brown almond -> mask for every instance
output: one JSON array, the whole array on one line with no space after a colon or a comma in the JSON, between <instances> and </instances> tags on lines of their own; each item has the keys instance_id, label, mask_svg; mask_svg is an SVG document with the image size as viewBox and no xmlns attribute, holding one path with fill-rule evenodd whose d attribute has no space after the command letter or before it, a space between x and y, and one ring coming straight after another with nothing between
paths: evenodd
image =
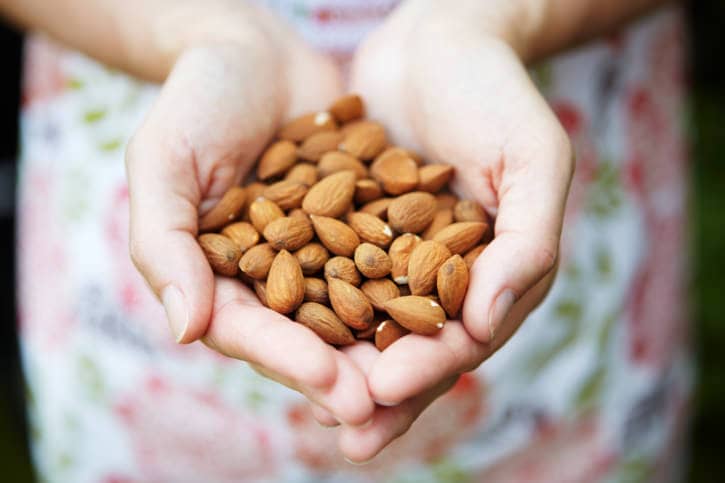
<instances>
[{"instance_id":1,"label":"brown almond","mask_svg":"<svg viewBox=\"0 0 725 483\"><path fill-rule=\"evenodd\" d=\"M357 180L361 180L367 178L368 174L368 169L363 163L353 156L347 153L339 151L332 151L327 153L319 160L318 167L319 176L323 178L338 172L349 170L355 173Z\"/></svg>"},{"instance_id":2,"label":"brown almond","mask_svg":"<svg viewBox=\"0 0 725 483\"><path fill-rule=\"evenodd\" d=\"M361 276L354 262L351 258L338 256L329 259L324 268L324 275L325 279L334 278L342 280L356 287L360 285L361 281Z\"/></svg>"},{"instance_id":3,"label":"brown almond","mask_svg":"<svg viewBox=\"0 0 725 483\"><path fill-rule=\"evenodd\" d=\"M253 182L250 184L245 186L246 196L244 207L242 211L242 217L241 217L243 221L250 221L249 214L249 209L252 203L258 198L262 196L262 194L267 187L267 185L260 182Z\"/></svg>"},{"instance_id":4,"label":"brown almond","mask_svg":"<svg viewBox=\"0 0 725 483\"><path fill-rule=\"evenodd\" d=\"M304 300L310 302L315 302L323 304L329 304L329 300L327 284L324 280L317 278L305 278L305 293Z\"/></svg>"},{"instance_id":5,"label":"brown almond","mask_svg":"<svg viewBox=\"0 0 725 483\"><path fill-rule=\"evenodd\" d=\"M454 171L452 165L442 164L428 164L420 168L418 172L419 178L418 190L433 193L435 193L442 189L450 180Z\"/></svg>"},{"instance_id":6,"label":"brown almond","mask_svg":"<svg viewBox=\"0 0 725 483\"><path fill-rule=\"evenodd\" d=\"M259 234L255 228L250 223L244 222L237 222L226 226L222 231L221 234L228 237L237 244L243 254L245 252L250 248L259 242Z\"/></svg>"},{"instance_id":7,"label":"brown almond","mask_svg":"<svg viewBox=\"0 0 725 483\"><path fill-rule=\"evenodd\" d=\"M354 212L347 215L347 219L348 225L352 228L362 241L368 242L383 248L387 248L393 240L393 232L389 225L377 217L371 214L362 212Z\"/></svg>"},{"instance_id":8,"label":"brown almond","mask_svg":"<svg viewBox=\"0 0 725 483\"><path fill-rule=\"evenodd\" d=\"M402 337L410 333L411 332L393 320L385 320L378 325L375 334L375 346L382 352L393 343Z\"/></svg>"},{"instance_id":9,"label":"brown almond","mask_svg":"<svg viewBox=\"0 0 725 483\"><path fill-rule=\"evenodd\" d=\"M410 256L408 267L408 284L413 295L418 295L422 296L430 294L436 286L437 272L441 265L452 255L450 251L446 246L439 242L431 240L427 240L422 242L416 246Z\"/></svg>"},{"instance_id":10,"label":"brown almond","mask_svg":"<svg viewBox=\"0 0 725 483\"><path fill-rule=\"evenodd\" d=\"M422 156L417 152L409 149L405 149L406 153L416 162L417 166L421 167L424 164Z\"/></svg>"},{"instance_id":11,"label":"brown almond","mask_svg":"<svg viewBox=\"0 0 725 483\"><path fill-rule=\"evenodd\" d=\"M461 200L454 206L454 217L457 222L483 222L487 223L488 219L485 211L479 203L471 200Z\"/></svg>"},{"instance_id":12,"label":"brown almond","mask_svg":"<svg viewBox=\"0 0 725 483\"><path fill-rule=\"evenodd\" d=\"M335 118L338 122L343 123L349 122L361 118L364 114L364 105L360 95L350 94L342 97L333 102L333 103L328 110Z\"/></svg>"},{"instance_id":13,"label":"brown almond","mask_svg":"<svg viewBox=\"0 0 725 483\"><path fill-rule=\"evenodd\" d=\"M239 260L242 255L240 249L235 242L224 235L209 233L199 236L198 241L207 258L214 272L226 276L235 276L238 272L238 266Z\"/></svg>"},{"instance_id":14,"label":"brown almond","mask_svg":"<svg viewBox=\"0 0 725 483\"><path fill-rule=\"evenodd\" d=\"M297 156L301 159L312 162L318 162L325 153L337 150L338 145L340 144L344 136L342 132L336 131L325 131L313 135L307 138L297 149Z\"/></svg>"},{"instance_id":15,"label":"brown almond","mask_svg":"<svg viewBox=\"0 0 725 483\"><path fill-rule=\"evenodd\" d=\"M375 279L383 277L389 274L392 267L392 261L386 252L379 247L370 243L362 243L356 249L354 255L355 264L360 272L368 278Z\"/></svg>"},{"instance_id":16,"label":"brown almond","mask_svg":"<svg viewBox=\"0 0 725 483\"><path fill-rule=\"evenodd\" d=\"M259 233L263 233L267 225L272 221L284 217L284 213L280 207L273 202L262 197L260 197L253 201L249 208L249 217L252 224Z\"/></svg>"},{"instance_id":17,"label":"brown almond","mask_svg":"<svg viewBox=\"0 0 725 483\"><path fill-rule=\"evenodd\" d=\"M435 235L433 239L447 246L450 251L454 254L461 254L466 252L475 246L482 238L488 226L485 222L458 222L450 225L444 228Z\"/></svg>"},{"instance_id":18,"label":"brown almond","mask_svg":"<svg viewBox=\"0 0 725 483\"><path fill-rule=\"evenodd\" d=\"M439 268L437 276L437 288L441 306L444 308L449 317L453 318L457 316L461 308L465 296L469 281L469 273L465 262L461 256L457 254L450 258Z\"/></svg>"},{"instance_id":19,"label":"brown almond","mask_svg":"<svg viewBox=\"0 0 725 483\"><path fill-rule=\"evenodd\" d=\"M396 284L402 285L408 283L408 266L410 255L418 244L422 241L420 237L414 234L407 233L396 238L392 243L388 252L392 262L391 275Z\"/></svg>"},{"instance_id":20,"label":"brown almond","mask_svg":"<svg viewBox=\"0 0 725 483\"><path fill-rule=\"evenodd\" d=\"M293 311L303 302L305 290L304 279L301 268L295 257L290 254L287 250L282 250L276 255L270 268L266 283L266 296L269 308L283 314L287 314Z\"/></svg>"},{"instance_id":21,"label":"brown almond","mask_svg":"<svg viewBox=\"0 0 725 483\"><path fill-rule=\"evenodd\" d=\"M372 323L374 314L372 306L362 291L347 282L331 277L328 281L328 291L331 304L335 312L342 321L347 325L355 329L362 330L366 328Z\"/></svg>"},{"instance_id":22,"label":"brown almond","mask_svg":"<svg viewBox=\"0 0 725 483\"><path fill-rule=\"evenodd\" d=\"M266 295L266 282L258 280L253 280L253 287L256 294L262 305L268 307Z\"/></svg>"},{"instance_id":23,"label":"brown almond","mask_svg":"<svg viewBox=\"0 0 725 483\"><path fill-rule=\"evenodd\" d=\"M347 170L333 174L324 178L310 188L303 201L302 206L305 211L310 214L335 218L340 216L346 213L350 207L354 196L356 177L355 172Z\"/></svg>"},{"instance_id":24,"label":"brown almond","mask_svg":"<svg viewBox=\"0 0 725 483\"><path fill-rule=\"evenodd\" d=\"M400 290L396 284L391 280L387 278L381 278L377 279L368 280L361 285L361 290L366 296L376 310L383 311L385 302L392 299L400 297Z\"/></svg>"},{"instance_id":25,"label":"brown almond","mask_svg":"<svg viewBox=\"0 0 725 483\"><path fill-rule=\"evenodd\" d=\"M262 280L266 279L277 252L267 243L263 243L252 247L244 253L239 261L239 269L245 274L253 279Z\"/></svg>"},{"instance_id":26,"label":"brown almond","mask_svg":"<svg viewBox=\"0 0 725 483\"><path fill-rule=\"evenodd\" d=\"M200 218L198 224L200 232L205 232L217 230L239 218L242 213L244 207L246 196L245 190L240 187L232 187L225 193L217 204L208 212Z\"/></svg>"},{"instance_id":27,"label":"brown almond","mask_svg":"<svg viewBox=\"0 0 725 483\"><path fill-rule=\"evenodd\" d=\"M362 330L358 330L354 331L354 334L357 340L369 340L374 341L375 333L379 324L383 321L382 319L378 320L380 318L376 315L373 321L366 329Z\"/></svg>"},{"instance_id":28,"label":"brown almond","mask_svg":"<svg viewBox=\"0 0 725 483\"><path fill-rule=\"evenodd\" d=\"M363 179L356 182L354 199L356 204L363 204L382 198L383 192L379 184L375 180L369 179Z\"/></svg>"},{"instance_id":29,"label":"brown almond","mask_svg":"<svg viewBox=\"0 0 725 483\"><path fill-rule=\"evenodd\" d=\"M471 270L475 261L485 249L487 245L485 244L481 244L476 246L467 252L463 257L469 271Z\"/></svg>"},{"instance_id":30,"label":"brown almond","mask_svg":"<svg viewBox=\"0 0 725 483\"><path fill-rule=\"evenodd\" d=\"M296 163L296 145L292 142L283 140L272 144L263 154L257 166L257 175L258 179L263 180L283 175Z\"/></svg>"},{"instance_id":31,"label":"brown almond","mask_svg":"<svg viewBox=\"0 0 725 483\"><path fill-rule=\"evenodd\" d=\"M306 302L299 307L295 315L295 320L315 332L321 339L329 344L340 346L354 344L355 340L350 330L337 316L331 309L319 303L311 302Z\"/></svg>"},{"instance_id":32,"label":"brown almond","mask_svg":"<svg viewBox=\"0 0 725 483\"><path fill-rule=\"evenodd\" d=\"M340 132L344 134L342 135L347 135L352 132L356 130L364 128L366 126L379 126L380 124L374 121L364 119L360 119L346 123L340 128Z\"/></svg>"},{"instance_id":33,"label":"brown almond","mask_svg":"<svg viewBox=\"0 0 725 483\"><path fill-rule=\"evenodd\" d=\"M301 207L302 201L308 190L308 186L302 183L294 181L284 180L268 186L263 193L263 197L277 204L279 208L285 211Z\"/></svg>"},{"instance_id":34,"label":"brown almond","mask_svg":"<svg viewBox=\"0 0 725 483\"><path fill-rule=\"evenodd\" d=\"M437 209L434 196L429 193L423 192L413 192L398 197L393 200L388 207L388 222L392 229L400 233L420 233L431 224L436 213Z\"/></svg>"},{"instance_id":35,"label":"brown almond","mask_svg":"<svg viewBox=\"0 0 725 483\"><path fill-rule=\"evenodd\" d=\"M436 200L437 208L440 209L453 209L459 200L458 197L450 193L444 192L446 193L439 193L435 196Z\"/></svg>"},{"instance_id":36,"label":"brown almond","mask_svg":"<svg viewBox=\"0 0 725 483\"><path fill-rule=\"evenodd\" d=\"M394 198L381 198L367 203L360 208L360 212L368 213L378 217L384 220L387 219L387 209Z\"/></svg>"},{"instance_id":37,"label":"brown almond","mask_svg":"<svg viewBox=\"0 0 725 483\"><path fill-rule=\"evenodd\" d=\"M428 240L432 239L439 231L449 225L453 222L453 210L449 209L442 209L437 211L431 223L422 234L422 239Z\"/></svg>"},{"instance_id":38,"label":"brown almond","mask_svg":"<svg viewBox=\"0 0 725 483\"><path fill-rule=\"evenodd\" d=\"M308 163L298 163L289 170L285 176L285 180L290 181L295 181L303 184L309 187L315 184L319 178L316 166Z\"/></svg>"},{"instance_id":39,"label":"brown almond","mask_svg":"<svg viewBox=\"0 0 725 483\"><path fill-rule=\"evenodd\" d=\"M337 129L337 124L331 114L325 111L307 114L294 119L281 128L278 134L279 139L297 142L304 141L309 137L320 132L329 131L333 131Z\"/></svg>"},{"instance_id":40,"label":"brown almond","mask_svg":"<svg viewBox=\"0 0 725 483\"><path fill-rule=\"evenodd\" d=\"M364 160L369 160L374 158L380 154L385 148L387 144L387 139L385 131L382 125L374 122L368 122L348 131L345 136L339 147L340 150L349 153L359 159Z\"/></svg>"},{"instance_id":41,"label":"brown almond","mask_svg":"<svg viewBox=\"0 0 725 483\"><path fill-rule=\"evenodd\" d=\"M370 168L370 173L373 178L378 181L385 192L394 195L398 195L409 192L415 189L419 183L418 166L405 150L398 148L389 148L374 160Z\"/></svg>"},{"instance_id":42,"label":"brown almond","mask_svg":"<svg viewBox=\"0 0 725 483\"><path fill-rule=\"evenodd\" d=\"M296 251L294 255L298 260L303 271L303 274L308 276L319 272L324 266L329 259L329 253L325 247L318 243L309 243Z\"/></svg>"},{"instance_id":43,"label":"brown almond","mask_svg":"<svg viewBox=\"0 0 725 483\"><path fill-rule=\"evenodd\" d=\"M392 318L402 326L414 333L425 335L434 335L440 331L444 326L446 319L446 314L442 307L437 303L425 297L413 295L390 300L385 305L385 309Z\"/></svg>"},{"instance_id":44,"label":"brown almond","mask_svg":"<svg viewBox=\"0 0 725 483\"><path fill-rule=\"evenodd\" d=\"M310 215L316 234L322 243L328 250L336 255L351 257L360 242L358 235L346 224L334 218L320 216Z\"/></svg>"},{"instance_id":45,"label":"brown almond","mask_svg":"<svg viewBox=\"0 0 725 483\"><path fill-rule=\"evenodd\" d=\"M401 298L403 296L407 296L412 295L409 286L406 284L402 284L404 285L399 285L399 289L401 294Z\"/></svg>"},{"instance_id":46,"label":"brown almond","mask_svg":"<svg viewBox=\"0 0 725 483\"><path fill-rule=\"evenodd\" d=\"M314 236L314 231L311 223L308 219L297 216L295 217L284 217L274 220L267 225L264 231L264 236L273 248L277 250L283 250L293 251L302 247L312 240Z\"/></svg>"}]
</instances>

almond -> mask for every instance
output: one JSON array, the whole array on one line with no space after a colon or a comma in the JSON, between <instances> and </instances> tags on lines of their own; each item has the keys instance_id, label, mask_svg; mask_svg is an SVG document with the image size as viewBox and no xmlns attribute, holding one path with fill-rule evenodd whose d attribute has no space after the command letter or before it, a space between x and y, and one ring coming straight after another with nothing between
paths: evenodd
<instances>
[{"instance_id":1,"label":"almond","mask_svg":"<svg viewBox=\"0 0 725 483\"><path fill-rule=\"evenodd\" d=\"M305 278L305 290L304 301L315 302L323 304L329 304L329 300L327 284L324 280L317 278Z\"/></svg>"},{"instance_id":2,"label":"almond","mask_svg":"<svg viewBox=\"0 0 725 483\"><path fill-rule=\"evenodd\" d=\"M338 99L330 106L328 110L339 123L344 123L361 118L364 114L364 107L362 99L359 95L349 94Z\"/></svg>"},{"instance_id":3,"label":"almond","mask_svg":"<svg viewBox=\"0 0 725 483\"><path fill-rule=\"evenodd\" d=\"M488 219L485 211L479 203L471 200L461 200L454 206L454 215L456 222L483 222L487 223Z\"/></svg>"},{"instance_id":4,"label":"almond","mask_svg":"<svg viewBox=\"0 0 725 483\"><path fill-rule=\"evenodd\" d=\"M289 217L295 217L300 218L306 220L311 223L309 217L305 211L300 208L296 208L291 210L288 214Z\"/></svg>"},{"instance_id":5,"label":"almond","mask_svg":"<svg viewBox=\"0 0 725 483\"><path fill-rule=\"evenodd\" d=\"M408 283L408 266L410 255L418 244L422 241L420 237L416 235L408 233L397 237L392 243L388 253L392 262L391 276L395 282L400 285Z\"/></svg>"},{"instance_id":6,"label":"almond","mask_svg":"<svg viewBox=\"0 0 725 483\"><path fill-rule=\"evenodd\" d=\"M324 178L310 188L302 203L302 207L307 213L317 215L335 218L341 216L347 212L351 205L355 190L356 174L350 170L336 173Z\"/></svg>"},{"instance_id":7,"label":"almond","mask_svg":"<svg viewBox=\"0 0 725 483\"><path fill-rule=\"evenodd\" d=\"M442 229L449 225L453 222L453 210L449 209L439 209L436 213L431 223L422 234L422 238L426 240L430 240Z\"/></svg>"},{"instance_id":8,"label":"almond","mask_svg":"<svg viewBox=\"0 0 725 483\"><path fill-rule=\"evenodd\" d=\"M294 254L300 264L304 275L313 275L321 270L329 259L329 253L325 247L318 243L310 243L297 250Z\"/></svg>"},{"instance_id":9,"label":"almond","mask_svg":"<svg viewBox=\"0 0 725 483\"><path fill-rule=\"evenodd\" d=\"M352 228L362 241L368 242L383 248L387 248L393 240L393 232L389 225L377 217L368 213L360 212L355 212L348 214L347 219L348 225Z\"/></svg>"},{"instance_id":10,"label":"almond","mask_svg":"<svg viewBox=\"0 0 725 483\"><path fill-rule=\"evenodd\" d=\"M249 209L252 203L258 198L262 196L262 194L267 187L267 185L260 182L253 182L245 187L246 194L246 198L244 207L242 211L242 217L243 221L250 221L249 214Z\"/></svg>"},{"instance_id":11,"label":"almond","mask_svg":"<svg viewBox=\"0 0 725 483\"><path fill-rule=\"evenodd\" d=\"M418 172L419 178L418 190L433 193L435 193L442 189L450 180L453 174L453 168L451 165L443 164L429 164L420 168Z\"/></svg>"},{"instance_id":12,"label":"almond","mask_svg":"<svg viewBox=\"0 0 725 483\"><path fill-rule=\"evenodd\" d=\"M362 330L356 330L354 336L355 334L356 339L361 340L369 340L374 341L375 333L378 327L382 320L378 320L378 317L376 316L373 321L366 329Z\"/></svg>"},{"instance_id":13,"label":"almond","mask_svg":"<svg viewBox=\"0 0 725 483\"><path fill-rule=\"evenodd\" d=\"M410 333L411 332L393 320L385 320L378 325L375 334L375 346L382 352L393 343L402 337Z\"/></svg>"},{"instance_id":14,"label":"almond","mask_svg":"<svg viewBox=\"0 0 725 483\"><path fill-rule=\"evenodd\" d=\"M266 295L266 282L258 280L253 280L253 287L256 294L263 306L269 307L268 306Z\"/></svg>"},{"instance_id":15,"label":"almond","mask_svg":"<svg viewBox=\"0 0 725 483\"><path fill-rule=\"evenodd\" d=\"M283 314L287 314L293 311L303 302L305 290L304 279L301 268L296 258L291 255L287 250L282 250L276 256L270 268L266 283L266 295L269 308Z\"/></svg>"},{"instance_id":16,"label":"almond","mask_svg":"<svg viewBox=\"0 0 725 483\"><path fill-rule=\"evenodd\" d=\"M361 281L361 276L353 260L347 257L337 256L330 259L324 266L324 275L325 279L334 278L342 280L356 287L360 285Z\"/></svg>"},{"instance_id":17,"label":"almond","mask_svg":"<svg viewBox=\"0 0 725 483\"><path fill-rule=\"evenodd\" d=\"M278 134L279 139L297 142L304 141L309 137L320 132L329 131L333 131L337 129L337 124L330 113L323 111L314 113L307 114L294 119L281 128Z\"/></svg>"},{"instance_id":18,"label":"almond","mask_svg":"<svg viewBox=\"0 0 725 483\"><path fill-rule=\"evenodd\" d=\"M339 147L340 150L347 152L359 159L366 160L372 159L379 155L385 148L387 144L387 138L383 126L374 122L368 122L348 131Z\"/></svg>"},{"instance_id":19,"label":"almond","mask_svg":"<svg viewBox=\"0 0 725 483\"><path fill-rule=\"evenodd\" d=\"M488 226L485 222L458 222L450 225L444 228L435 235L433 239L447 246L450 251L455 254L459 254L464 253L476 245L482 238Z\"/></svg>"},{"instance_id":20,"label":"almond","mask_svg":"<svg viewBox=\"0 0 725 483\"><path fill-rule=\"evenodd\" d=\"M427 298L413 295L390 300L385 305L385 309L392 318L402 326L414 333L424 335L434 335L440 331L444 326L446 320L446 316L445 312L441 306L435 302Z\"/></svg>"},{"instance_id":21,"label":"almond","mask_svg":"<svg viewBox=\"0 0 725 483\"><path fill-rule=\"evenodd\" d=\"M362 330L368 327L373 320L373 310L372 306L363 293L359 289L344 281L331 277L328 281L328 291L331 304L335 312L342 321L347 325L355 329Z\"/></svg>"},{"instance_id":22,"label":"almond","mask_svg":"<svg viewBox=\"0 0 725 483\"><path fill-rule=\"evenodd\" d=\"M395 198L390 204L388 208L388 222L393 229L400 233L417 233L421 232L430 225L434 218L437 210L436 203L434 196L429 193L423 192L413 192Z\"/></svg>"},{"instance_id":23,"label":"almond","mask_svg":"<svg viewBox=\"0 0 725 483\"><path fill-rule=\"evenodd\" d=\"M339 151L330 151L323 156L319 161L318 166L319 175L323 178L332 174L342 171L349 170L355 173L357 180L361 180L368 177L368 169L363 163L353 156L347 153Z\"/></svg>"},{"instance_id":24,"label":"almond","mask_svg":"<svg viewBox=\"0 0 725 483\"><path fill-rule=\"evenodd\" d=\"M368 278L375 279L383 277L389 274L392 267L392 262L387 253L378 246L368 243L362 243L356 249L354 255L355 264L360 272Z\"/></svg>"},{"instance_id":25,"label":"almond","mask_svg":"<svg viewBox=\"0 0 725 483\"><path fill-rule=\"evenodd\" d=\"M266 279L273 261L277 253L267 242L253 247L246 251L239 261L239 269L245 274L253 279L262 280Z\"/></svg>"},{"instance_id":26,"label":"almond","mask_svg":"<svg viewBox=\"0 0 725 483\"><path fill-rule=\"evenodd\" d=\"M357 204L364 204L381 198L383 193L379 183L371 179L363 179L356 182L354 199Z\"/></svg>"},{"instance_id":27,"label":"almond","mask_svg":"<svg viewBox=\"0 0 725 483\"><path fill-rule=\"evenodd\" d=\"M413 295L420 295L422 296L430 294L435 288L438 269L452 255L449 249L441 243L432 240L422 242L416 246L410 256L408 267L408 284Z\"/></svg>"},{"instance_id":28,"label":"almond","mask_svg":"<svg viewBox=\"0 0 725 483\"><path fill-rule=\"evenodd\" d=\"M468 251L463 257L469 271L471 270L475 261L479 256L483 252L487 245L485 244L480 244Z\"/></svg>"},{"instance_id":29,"label":"almond","mask_svg":"<svg viewBox=\"0 0 725 483\"><path fill-rule=\"evenodd\" d=\"M266 180L270 178L280 176L285 173L295 164L296 158L296 145L289 141L278 141L270 146L264 153L261 158L257 167L257 177L261 180Z\"/></svg>"},{"instance_id":30,"label":"almond","mask_svg":"<svg viewBox=\"0 0 725 483\"><path fill-rule=\"evenodd\" d=\"M367 203L360 208L360 212L368 213L383 219L387 219L387 210L389 206L393 199L391 198L382 198Z\"/></svg>"},{"instance_id":31,"label":"almond","mask_svg":"<svg viewBox=\"0 0 725 483\"><path fill-rule=\"evenodd\" d=\"M284 216L282 209L273 202L262 197L260 197L253 201L249 208L249 217L252 224L259 233L263 233L268 223Z\"/></svg>"},{"instance_id":32,"label":"almond","mask_svg":"<svg viewBox=\"0 0 725 483\"><path fill-rule=\"evenodd\" d=\"M336 151L344 136L342 132L336 131L325 131L313 135L307 138L297 150L297 156L304 160L316 163L326 153L330 151Z\"/></svg>"},{"instance_id":33,"label":"almond","mask_svg":"<svg viewBox=\"0 0 725 483\"><path fill-rule=\"evenodd\" d=\"M277 204L279 208L285 211L301 207L302 201L308 190L308 186L300 182L284 180L268 186L263 193L263 197Z\"/></svg>"},{"instance_id":34,"label":"almond","mask_svg":"<svg viewBox=\"0 0 725 483\"><path fill-rule=\"evenodd\" d=\"M371 303L374 309L382 311L384 310L384 304L389 300L400 297L400 291L398 287L394 282L387 278L381 278L379 279L368 280L362 284L361 289Z\"/></svg>"},{"instance_id":35,"label":"almond","mask_svg":"<svg viewBox=\"0 0 725 483\"><path fill-rule=\"evenodd\" d=\"M264 236L273 248L277 250L286 250L293 251L302 247L312 240L314 233L311 222L306 218L296 216L294 217L284 217L274 220L268 224L264 230Z\"/></svg>"},{"instance_id":36,"label":"almond","mask_svg":"<svg viewBox=\"0 0 725 483\"><path fill-rule=\"evenodd\" d=\"M308 163L298 163L289 170L285 176L285 180L290 181L295 181L303 184L309 187L315 184L318 180L318 176L317 167Z\"/></svg>"},{"instance_id":37,"label":"almond","mask_svg":"<svg viewBox=\"0 0 725 483\"><path fill-rule=\"evenodd\" d=\"M457 316L461 308L465 296L469 281L469 273L465 262L461 256L457 254L450 258L439 268L437 276L437 288L441 306L444 308L449 317L453 318Z\"/></svg>"},{"instance_id":38,"label":"almond","mask_svg":"<svg viewBox=\"0 0 725 483\"><path fill-rule=\"evenodd\" d=\"M362 120L357 120L346 123L340 128L340 132L344 134L342 135L347 135L352 132L356 130L364 128L367 126L379 126L380 124L374 121L364 120L366 119L360 119Z\"/></svg>"},{"instance_id":39,"label":"almond","mask_svg":"<svg viewBox=\"0 0 725 483\"><path fill-rule=\"evenodd\" d=\"M439 193L435 196L438 209L453 209L459 200L456 196L450 193Z\"/></svg>"},{"instance_id":40,"label":"almond","mask_svg":"<svg viewBox=\"0 0 725 483\"><path fill-rule=\"evenodd\" d=\"M204 252L214 272L226 276L235 276L238 272L238 266L239 260L242 255L240 249L235 242L223 235L210 233L201 235L198 239L199 244Z\"/></svg>"},{"instance_id":41,"label":"almond","mask_svg":"<svg viewBox=\"0 0 725 483\"><path fill-rule=\"evenodd\" d=\"M259 242L259 234L251 224L246 222L238 222L226 226L222 231L221 234L228 237L237 244L243 254L245 252L250 248Z\"/></svg>"},{"instance_id":42,"label":"almond","mask_svg":"<svg viewBox=\"0 0 725 483\"><path fill-rule=\"evenodd\" d=\"M336 255L351 257L360 242L359 238L355 232L346 224L336 219L329 217L310 215L316 234L322 243L328 250Z\"/></svg>"},{"instance_id":43,"label":"almond","mask_svg":"<svg viewBox=\"0 0 725 483\"><path fill-rule=\"evenodd\" d=\"M402 284L404 285L399 285L399 289L401 294L401 298L403 296L407 296L412 295L409 286L406 284Z\"/></svg>"},{"instance_id":44,"label":"almond","mask_svg":"<svg viewBox=\"0 0 725 483\"><path fill-rule=\"evenodd\" d=\"M374 160L370 168L370 173L373 178L380 183L384 191L393 195L398 195L409 192L415 189L419 183L418 166L405 150L398 148L389 148Z\"/></svg>"},{"instance_id":45,"label":"almond","mask_svg":"<svg viewBox=\"0 0 725 483\"><path fill-rule=\"evenodd\" d=\"M413 159L417 166L421 167L424 164L422 156L418 153L414 151L409 149L405 149L405 151L411 159Z\"/></svg>"},{"instance_id":46,"label":"almond","mask_svg":"<svg viewBox=\"0 0 725 483\"><path fill-rule=\"evenodd\" d=\"M225 225L237 219L242 213L244 207L246 196L245 190L240 187L232 187L225 193L217 204L208 212L200 218L198 224L200 232L205 232L217 230L221 228Z\"/></svg>"},{"instance_id":47,"label":"almond","mask_svg":"<svg viewBox=\"0 0 725 483\"><path fill-rule=\"evenodd\" d=\"M319 303L312 302L308 302L301 305L297 310L295 316L295 320L313 331L324 341L333 345L349 345L355 343L355 339L350 330L337 316L331 309Z\"/></svg>"}]
</instances>

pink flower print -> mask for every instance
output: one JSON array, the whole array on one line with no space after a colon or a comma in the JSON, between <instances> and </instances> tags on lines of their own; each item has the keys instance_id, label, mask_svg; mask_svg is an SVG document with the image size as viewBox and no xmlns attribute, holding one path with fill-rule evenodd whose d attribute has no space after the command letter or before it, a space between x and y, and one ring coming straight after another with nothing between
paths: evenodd
<instances>
[{"instance_id":1,"label":"pink flower print","mask_svg":"<svg viewBox=\"0 0 725 483\"><path fill-rule=\"evenodd\" d=\"M24 49L23 81L22 98L21 103L23 107L28 107L33 104L45 101L63 92L67 85L67 80L63 72L60 61L65 52L60 47L42 36L34 35L27 38Z\"/></svg>"}]
</instances>

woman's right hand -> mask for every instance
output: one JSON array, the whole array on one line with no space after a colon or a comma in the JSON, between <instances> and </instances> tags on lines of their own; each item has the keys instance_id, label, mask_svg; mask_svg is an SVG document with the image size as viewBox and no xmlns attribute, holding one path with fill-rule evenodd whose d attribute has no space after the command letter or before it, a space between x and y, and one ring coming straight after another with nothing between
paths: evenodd
<instances>
[{"instance_id":1,"label":"woman's right hand","mask_svg":"<svg viewBox=\"0 0 725 483\"><path fill-rule=\"evenodd\" d=\"M369 420L375 406L368 393L365 377L348 356L327 345L309 330L262 306L253 292L239 281L215 277L197 241L199 215L212 206L228 188L239 183L281 123L296 115L325 106L341 92L338 70L328 61L308 48L290 29L269 14L237 2L226 7L233 11L194 23L196 30L176 61L157 100L126 150L131 212L130 250L134 263L164 305L174 337L180 344L198 340L225 355L249 362L259 372L302 393L346 424L357 425ZM199 32L199 24L207 26L208 32Z\"/></svg>"}]
</instances>

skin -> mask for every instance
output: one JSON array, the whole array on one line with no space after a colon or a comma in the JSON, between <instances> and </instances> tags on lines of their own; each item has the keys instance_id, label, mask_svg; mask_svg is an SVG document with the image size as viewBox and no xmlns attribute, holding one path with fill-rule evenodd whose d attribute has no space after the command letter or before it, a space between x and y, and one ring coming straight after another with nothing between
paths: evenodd
<instances>
[{"instance_id":1,"label":"skin","mask_svg":"<svg viewBox=\"0 0 725 483\"><path fill-rule=\"evenodd\" d=\"M612 29L663 2L655 0L459 0L455 9L433 0L407 0L362 45L356 55L350 89L365 96L369 115L388 126L394 142L419 150L429 160L456 164L459 193L477 200L496 217L495 239L474 265L462 323L450 323L435 337L408 335L381 354L366 342L336 352L304 328L261 306L253 292L235 280L215 278L195 240L198 218L233 184L239 182L276 129L285 120L326 105L343 91L339 75L330 62L306 47L291 29L268 13L240 1L102 0L0 0L0 11L25 27L43 29L67 44L140 77L165 83L162 92L128 147L127 166L131 205L131 257L167 310L171 329L180 344L198 340L227 356L249 362L258 372L306 395L320 424L339 425L339 444L345 456L354 463L369 460L408 429L425 408L448 390L463 372L473 370L503 345L548 292L555 274L564 207L574 165L569 139L528 76L525 65Z\"/></svg>"}]
</instances>

